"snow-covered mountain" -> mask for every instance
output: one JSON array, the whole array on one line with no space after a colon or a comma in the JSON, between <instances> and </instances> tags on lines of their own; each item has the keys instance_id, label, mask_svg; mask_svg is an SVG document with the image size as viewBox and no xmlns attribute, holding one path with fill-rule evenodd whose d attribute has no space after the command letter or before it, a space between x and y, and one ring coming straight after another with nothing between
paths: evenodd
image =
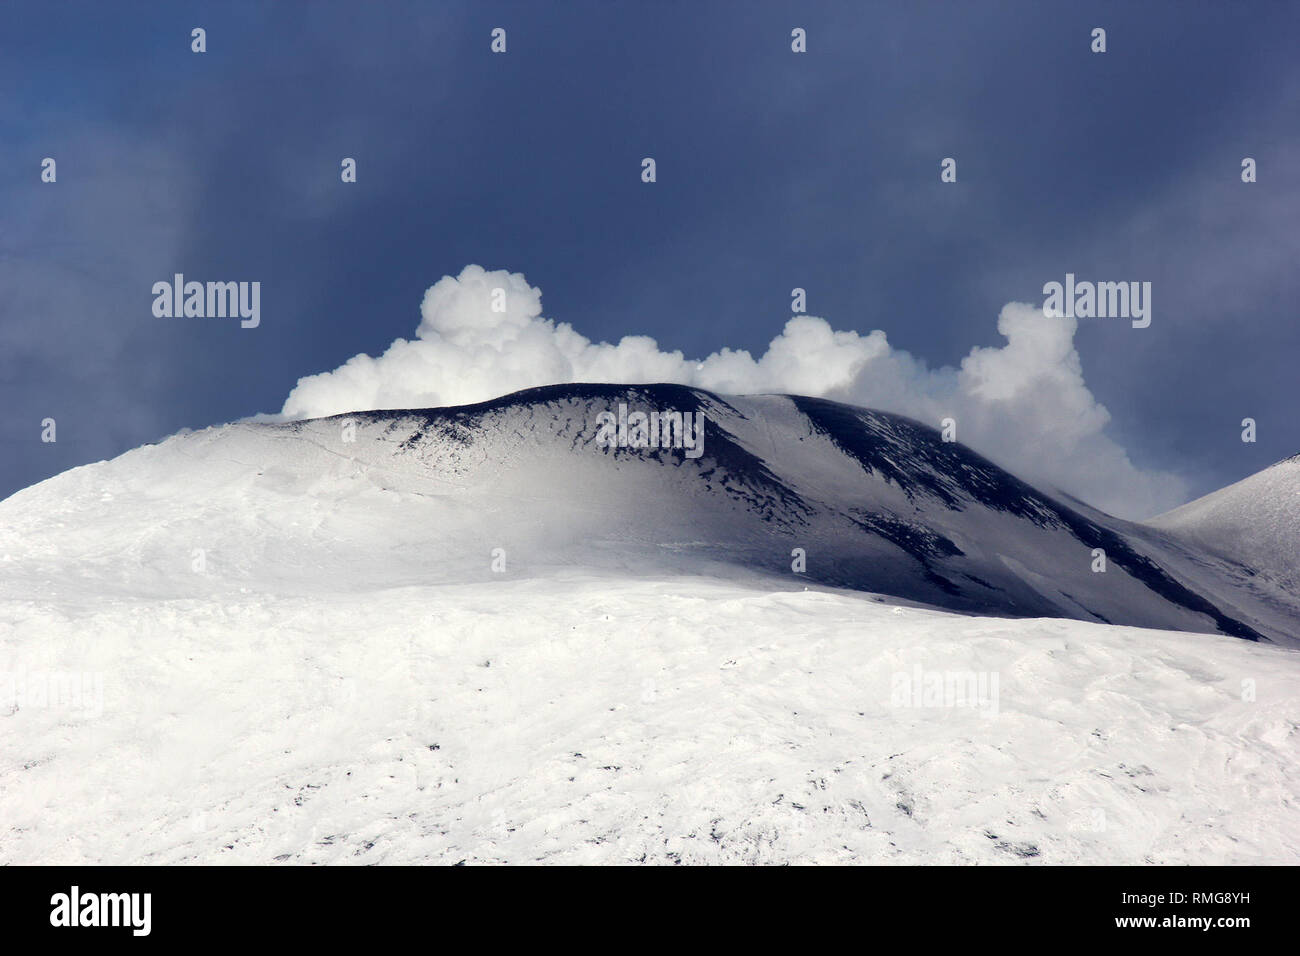
<instances>
[{"instance_id":1,"label":"snow-covered mountain","mask_svg":"<svg viewBox=\"0 0 1300 956\"><path fill-rule=\"evenodd\" d=\"M1240 565L1251 576L1258 575L1273 585L1293 591L1300 590L1300 454L1224 488L1184 505L1148 522L1151 526L1165 531L1208 553L1220 555Z\"/></svg>"},{"instance_id":2,"label":"snow-covered mountain","mask_svg":"<svg viewBox=\"0 0 1300 956\"><path fill-rule=\"evenodd\" d=\"M225 588L312 590L324 579L342 588L486 580L496 571L527 575L565 566L690 574L710 568L725 577L762 575L879 593L968 613L1066 618L1293 642L1300 633L1300 608L1294 598L1263 597L1236 585L1231 562L1144 528L1041 493L960 444L942 441L938 431L903 417L797 396L726 397L678 386L563 385L529 390L473 407L373 412L282 425L239 424L186 434L53 478L0 503L0 559L9 562L2 588L57 587L164 596L200 595ZM703 453L601 445L600 414L675 410L705 418ZM1283 503L1300 482L1273 481L1267 496ZM1274 548L1270 560L1285 561L1286 549Z\"/></svg>"},{"instance_id":3,"label":"snow-covered mountain","mask_svg":"<svg viewBox=\"0 0 1300 956\"><path fill-rule=\"evenodd\" d=\"M464 408L370 412L291 424L236 424L183 435L54 477L0 502L0 863L840 862L941 863L1232 863L1300 861L1300 650L1294 590L1281 585L1292 558L1283 548L1232 551L1164 520L1137 526L1037 490L917 421L789 395L734 398L673 386L554 386ZM705 414L703 451L602 447L601 414L619 408ZM1093 572L1095 548L1105 550L1106 572Z\"/></svg>"}]
</instances>

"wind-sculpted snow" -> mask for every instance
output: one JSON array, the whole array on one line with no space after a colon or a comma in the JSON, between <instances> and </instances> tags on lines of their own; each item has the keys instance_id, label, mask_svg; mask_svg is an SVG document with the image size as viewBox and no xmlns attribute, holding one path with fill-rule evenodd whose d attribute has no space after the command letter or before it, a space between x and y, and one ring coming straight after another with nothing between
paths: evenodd
<instances>
[{"instance_id":1,"label":"wind-sculpted snow","mask_svg":"<svg viewBox=\"0 0 1300 956\"><path fill-rule=\"evenodd\" d=\"M336 590L326 581L317 593L134 601L90 593L66 602L0 601L0 641L7 667L32 674L87 671L102 675L102 706L0 708L0 864L346 864L487 863L1294 864L1300 860L1300 768L1294 760L1300 714L1300 664L1293 650L1216 636L1114 627L1067 620L973 617L903 606L879 594L761 588L704 576L641 578L574 571L527 579L506 574L489 583ZM896 699L894 686L917 671L998 676L986 706L952 707Z\"/></svg>"}]
</instances>

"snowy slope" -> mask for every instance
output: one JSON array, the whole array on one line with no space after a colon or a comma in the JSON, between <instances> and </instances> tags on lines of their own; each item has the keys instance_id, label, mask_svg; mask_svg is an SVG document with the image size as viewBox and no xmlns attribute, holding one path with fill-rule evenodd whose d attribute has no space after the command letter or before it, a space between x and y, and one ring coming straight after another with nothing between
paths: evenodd
<instances>
[{"instance_id":1,"label":"snowy slope","mask_svg":"<svg viewBox=\"0 0 1300 956\"><path fill-rule=\"evenodd\" d=\"M1294 589L1255 587L1238 561L1167 528L1133 525L1040 492L908 418L789 396L730 398L673 386L552 386L465 408L379 412L282 425L241 424L186 434L51 479L0 502L0 863L267 862L678 862L1293 863L1300 859L1300 657ZM619 404L706 412L704 454L596 447L596 415ZM899 692L939 687L979 686L978 700ZM1092 573L1092 548L1106 549L1108 571ZM791 549L806 550L806 572L791 571Z\"/></svg>"},{"instance_id":2,"label":"snowy slope","mask_svg":"<svg viewBox=\"0 0 1300 956\"><path fill-rule=\"evenodd\" d=\"M768 862L983 863L1300 863L1300 665L1296 651L1229 638L1056 620L979 618L907 607L854 592L763 590L706 577L629 578L567 571L551 577L306 595L136 600L97 596L63 603L0 601L4 661L34 682L45 673L102 673L102 712L28 704L0 717L0 863ZM910 679L918 667L924 675L998 675L997 695L984 706L923 706L894 695L895 674Z\"/></svg>"},{"instance_id":3,"label":"snowy slope","mask_svg":"<svg viewBox=\"0 0 1300 956\"><path fill-rule=\"evenodd\" d=\"M1229 558L1291 590L1300 589L1300 454L1276 464L1256 474L1150 520L1148 524L1204 550Z\"/></svg>"}]
</instances>

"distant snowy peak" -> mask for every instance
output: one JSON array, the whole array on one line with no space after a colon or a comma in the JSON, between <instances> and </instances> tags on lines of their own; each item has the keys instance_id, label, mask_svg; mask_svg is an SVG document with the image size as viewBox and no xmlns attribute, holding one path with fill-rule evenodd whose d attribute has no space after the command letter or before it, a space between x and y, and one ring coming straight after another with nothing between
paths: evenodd
<instances>
[{"instance_id":1,"label":"distant snowy peak","mask_svg":"<svg viewBox=\"0 0 1300 956\"><path fill-rule=\"evenodd\" d=\"M437 409L370 411L286 424L237 424L184 435L55 477L0 503L0 551L12 556L0 595L32 581L179 596L224 591L349 589L490 580L495 574L545 576L580 567L618 575L709 574L776 590L816 585L850 588L977 614L1071 618L1292 642L1300 629L1300 609L1284 595L1259 595L1237 584L1235 573L1150 530L1048 496L934 429L904 417L801 396L725 396L677 385L577 385L533 388L477 405Z\"/></svg>"},{"instance_id":2,"label":"distant snowy peak","mask_svg":"<svg viewBox=\"0 0 1300 956\"><path fill-rule=\"evenodd\" d=\"M1257 572L1272 574L1293 587L1300 588L1300 455L1295 455L1235 483L1182 506L1147 522L1151 526L1181 538L1199 547L1241 562Z\"/></svg>"}]
</instances>

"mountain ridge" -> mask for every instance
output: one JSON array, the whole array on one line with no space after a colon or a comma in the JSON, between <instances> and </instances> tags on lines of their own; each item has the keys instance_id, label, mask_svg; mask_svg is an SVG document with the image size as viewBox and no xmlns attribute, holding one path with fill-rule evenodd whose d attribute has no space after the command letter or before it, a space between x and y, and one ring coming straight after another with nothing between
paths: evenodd
<instances>
[{"instance_id":1,"label":"mountain ridge","mask_svg":"<svg viewBox=\"0 0 1300 956\"><path fill-rule=\"evenodd\" d=\"M99 541L127 542L111 583L185 592L196 585L180 569L178 534L215 558L211 576L245 588L288 585L342 566L364 575L391 567L395 584L431 573L443 580L465 580L485 571L471 560L501 547L514 571L575 564L735 573L882 594L967 613L1021 617L1047 616L1224 634L1291 644L1300 613L1287 596L1258 598L1239 586L1223 556L1207 561L1176 534L1073 508L914 419L801 395L725 396L686 385L544 385L468 406L363 411L286 423L238 423L189 433L50 479L0 502L0 551L10 554L9 573L36 561L52 580L58 569L105 574L106 554L88 555L50 515L72 510ZM695 461L672 449L597 446L595 416L616 404L705 414L704 451ZM31 544L36 540L63 541L64 555ZM1093 572L1096 548L1105 550L1105 573ZM802 549L807 567L795 572L795 549ZM225 525L242 528L246 538L234 542ZM167 514L164 524L149 529L150 515Z\"/></svg>"}]
</instances>

